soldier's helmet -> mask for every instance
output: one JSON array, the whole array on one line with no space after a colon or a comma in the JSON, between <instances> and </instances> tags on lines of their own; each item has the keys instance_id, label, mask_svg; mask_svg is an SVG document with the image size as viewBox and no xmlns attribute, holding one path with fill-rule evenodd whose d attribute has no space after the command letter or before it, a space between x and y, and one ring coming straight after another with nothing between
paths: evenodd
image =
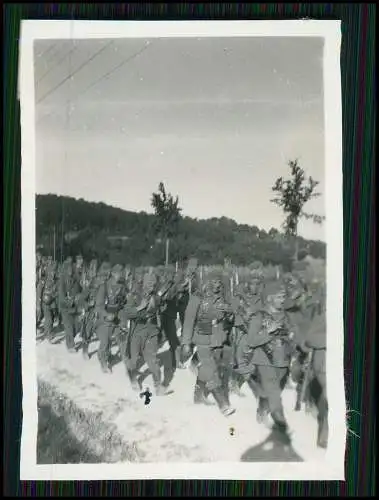
<instances>
[{"instance_id":1,"label":"soldier's helmet","mask_svg":"<svg viewBox=\"0 0 379 500\"><path fill-rule=\"evenodd\" d=\"M149 272L144 275L142 289L143 295L146 296L150 295L155 292L157 287L158 281L156 274L153 272Z\"/></svg>"},{"instance_id":2,"label":"soldier's helmet","mask_svg":"<svg viewBox=\"0 0 379 500\"><path fill-rule=\"evenodd\" d=\"M84 260L82 255L80 254L78 254L75 258L75 262L77 266L82 265L83 265Z\"/></svg>"},{"instance_id":3,"label":"soldier's helmet","mask_svg":"<svg viewBox=\"0 0 379 500\"><path fill-rule=\"evenodd\" d=\"M111 274L113 278L117 281L119 281L122 279L123 275L123 266L119 264L115 264L117 265L114 265L111 271Z\"/></svg>"}]
</instances>

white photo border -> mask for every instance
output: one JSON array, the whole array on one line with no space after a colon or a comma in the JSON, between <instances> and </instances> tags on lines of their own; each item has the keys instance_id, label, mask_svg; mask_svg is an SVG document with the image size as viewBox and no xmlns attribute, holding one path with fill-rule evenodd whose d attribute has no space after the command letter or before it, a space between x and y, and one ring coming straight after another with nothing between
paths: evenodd
<instances>
[{"instance_id":1,"label":"white photo border","mask_svg":"<svg viewBox=\"0 0 379 500\"><path fill-rule=\"evenodd\" d=\"M23 413L20 468L20 480L117 480L176 479L264 480L345 480L346 412L343 359L344 347L343 306L343 211L342 188L342 114L340 65L341 21L296 20L284 21L148 21L93 21L27 20L21 24L19 87L20 91L22 168L21 177L22 201L21 205L22 243L22 349ZM329 410L329 445L323 462L279 463L172 463L71 464L38 465L36 452L38 427L35 319L35 191L35 146L34 40L49 39L77 39L215 37L290 37L324 37L324 109L327 269L327 333L327 379Z\"/></svg>"}]
</instances>

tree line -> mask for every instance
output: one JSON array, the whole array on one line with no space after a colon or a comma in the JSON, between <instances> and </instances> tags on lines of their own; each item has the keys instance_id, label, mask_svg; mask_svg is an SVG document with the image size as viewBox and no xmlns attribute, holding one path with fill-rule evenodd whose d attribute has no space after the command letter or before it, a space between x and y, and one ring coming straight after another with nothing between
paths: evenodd
<instances>
[{"instance_id":1,"label":"tree line","mask_svg":"<svg viewBox=\"0 0 379 500\"><path fill-rule=\"evenodd\" d=\"M289 213L287 208L294 205L289 198L294 196L290 184L277 181L273 188L277 195L275 200L282 199L286 217L283 233L274 228L266 232L258 227L244 224L238 224L233 220L225 217L200 220L181 215L178 198L166 192L165 187L161 182L157 192L152 194L151 204L156 214L131 212L100 203L96 203L52 194L36 196L36 235L37 245L42 253L54 256L58 260L62 260L68 255L82 254L84 258L89 260L93 258L137 266L154 266L170 262L185 263L190 257L195 257L203 264L223 264L228 260L239 266L247 266L257 262L267 265L281 265L285 268L291 268L294 255L300 260L306 256L325 259L326 249L324 242L306 240L297 235L297 222L301 216L309 216L300 209L296 209L294 214ZM297 199L303 206L315 191L309 189L302 192L302 197L297 194ZM292 164L291 171L295 176L297 185L304 185L299 178L302 174L299 170L297 164ZM291 221L288 225L288 213Z\"/></svg>"}]
</instances>

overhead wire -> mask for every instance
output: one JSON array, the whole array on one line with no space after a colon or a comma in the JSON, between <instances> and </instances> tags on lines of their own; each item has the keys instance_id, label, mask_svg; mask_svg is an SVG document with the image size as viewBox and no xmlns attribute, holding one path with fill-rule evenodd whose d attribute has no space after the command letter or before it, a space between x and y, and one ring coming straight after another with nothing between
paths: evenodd
<instances>
[{"instance_id":1,"label":"overhead wire","mask_svg":"<svg viewBox=\"0 0 379 500\"><path fill-rule=\"evenodd\" d=\"M126 64L141 54L152 44L146 43L140 50L124 59L117 65L97 79L89 85L83 90L76 94L76 97L69 102L75 101L81 96L86 93L95 86L102 81L106 79L112 74ZM60 84L55 87L58 88L66 81L72 76L70 75L63 80ZM37 124L41 122L46 116L38 120ZM37 104L43 100L42 98L40 101L37 101ZM52 90L49 94L50 94L54 91Z\"/></svg>"},{"instance_id":2,"label":"overhead wire","mask_svg":"<svg viewBox=\"0 0 379 500\"><path fill-rule=\"evenodd\" d=\"M38 86L42 80L58 66L77 49L77 48L74 44L74 48L72 49L57 61L55 65L48 69L39 79L36 83L36 86Z\"/></svg>"},{"instance_id":3,"label":"overhead wire","mask_svg":"<svg viewBox=\"0 0 379 500\"><path fill-rule=\"evenodd\" d=\"M132 60L137 57L148 48L150 44L145 44L144 47L137 52L128 57L106 73L96 80L82 91L77 94L75 99L85 94L86 93L95 86L102 81L106 79L112 74L126 64Z\"/></svg>"},{"instance_id":4,"label":"overhead wire","mask_svg":"<svg viewBox=\"0 0 379 500\"><path fill-rule=\"evenodd\" d=\"M82 64L73 72L71 74L71 71L67 77L66 77L59 83L51 89L41 98L35 104L39 104L43 101L54 92L57 90L69 80L71 80L73 76L80 72L81 70L91 62L99 55L106 50L107 47L113 43L113 40L109 42L94 54Z\"/></svg>"}]
</instances>

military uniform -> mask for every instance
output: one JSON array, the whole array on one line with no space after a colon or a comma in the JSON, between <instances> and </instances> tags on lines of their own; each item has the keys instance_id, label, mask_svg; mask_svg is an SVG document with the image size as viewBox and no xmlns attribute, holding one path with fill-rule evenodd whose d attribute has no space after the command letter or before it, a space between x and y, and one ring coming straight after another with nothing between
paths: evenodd
<instances>
[{"instance_id":1,"label":"military uniform","mask_svg":"<svg viewBox=\"0 0 379 500\"><path fill-rule=\"evenodd\" d=\"M59 306L65 331L67 349L73 353L75 345L74 339L79 330L78 319L78 304L82 290L74 274L73 266L69 262L65 262L59 285Z\"/></svg>"},{"instance_id":2,"label":"military uniform","mask_svg":"<svg viewBox=\"0 0 379 500\"><path fill-rule=\"evenodd\" d=\"M100 342L98 350L98 358L102 369L105 373L110 371L110 355L111 341L114 334L119 342L120 338L120 321L119 314L126 303L126 288L122 276L123 269L121 265L117 265L112 268L110 279L102 284L98 292L100 297L104 297L104 303L99 307L103 308L104 313L100 319L97 327L96 332ZM99 298L99 303L102 301Z\"/></svg>"},{"instance_id":3,"label":"military uniform","mask_svg":"<svg viewBox=\"0 0 379 500\"><path fill-rule=\"evenodd\" d=\"M42 305L44 320L44 333L45 337L50 341L52 340L53 327L54 323L54 317L56 309L56 304L58 292L57 282L56 277L56 265L51 265L47 268L46 277L43 285L42 294Z\"/></svg>"},{"instance_id":4,"label":"military uniform","mask_svg":"<svg viewBox=\"0 0 379 500\"><path fill-rule=\"evenodd\" d=\"M199 362L198 371L194 394L194 402L201 402L208 393L212 393L222 413L227 416L236 411L230 406L229 397L229 383L230 365L232 361L232 349L230 343L230 335L234 317L231 306L225 303L221 283L218 279L208 282L201 294L196 293L191 296L185 315L185 319L182 337L182 347L183 359L189 356L193 345L196 346L196 351Z\"/></svg>"},{"instance_id":5,"label":"military uniform","mask_svg":"<svg viewBox=\"0 0 379 500\"><path fill-rule=\"evenodd\" d=\"M148 273L145 277L143 287L143 297L138 306L130 303L125 306L122 312L124 323L130 322L129 345L129 355L126 361L127 370L132 386L134 390L139 390L137 363L140 356L142 356L149 369L152 374L155 390L157 395L164 395L165 391L162 386L161 381L161 375L159 363L157 358L159 329L158 324L159 306L160 300L156 292L156 287L157 283L156 276Z\"/></svg>"},{"instance_id":6,"label":"military uniform","mask_svg":"<svg viewBox=\"0 0 379 500\"><path fill-rule=\"evenodd\" d=\"M176 320L178 309L177 301L179 293L179 284L175 282L174 277L170 275L164 278L163 286L158 293L161 302L160 309L160 326L169 344L171 356L171 363L173 372L179 364L180 366L180 353L179 349L180 343L177 333L176 324Z\"/></svg>"},{"instance_id":7,"label":"military uniform","mask_svg":"<svg viewBox=\"0 0 379 500\"><path fill-rule=\"evenodd\" d=\"M289 276L287 283L288 296L285 302L285 307L290 323L293 336L293 343L297 346L294 358L291 365L291 373L292 379L296 384L296 396L295 411L300 411L302 402L309 404L309 400L310 396L307 383L304 387L304 381L307 368L306 363L307 355L304 348L305 336L311 324L315 311L316 304L318 303L317 298L310 293L299 280L294 279L294 276Z\"/></svg>"},{"instance_id":8,"label":"military uniform","mask_svg":"<svg viewBox=\"0 0 379 500\"><path fill-rule=\"evenodd\" d=\"M247 348L247 336L249 329L259 328L262 320L261 315L264 305L263 291L264 287L260 275L252 275L252 281L245 286L243 291L237 289L237 299L239 298L236 309L235 322L235 334L233 343L234 351L234 362L235 372L240 376L239 385L240 387L245 380L255 396L259 399L259 392L256 381L254 379L255 368L252 363L252 359L249 348Z\"/></svg>"},{"instance_id":9,"label":"military uniform","mask_svg":"<svg viewBox=\"0 0 379 500\"><path fill-rule=\"evenodd\" d=\"M304 350L310 352L309 372L307 377L311 396L315 401L318 413L318 426L317 445L326 449L328 441L328 406L326 380L326 315L325 310L321 309L316 305L315 314L306 336L304 344Z\"/></svg>"},{"instance_id":10,"label":"military uniform","mask_svg":"<svg viewBox=\"0 0 379 500\"><path fill-rule=\"evenodd\" d=\"M37 329L41 322L43 317L42 296L45 278L45 271L43 262L42 257L37 258L36 271L36 323Z\"/></svg>"},{"instance_id":11,"label":"military uniform","mask_svg":"<svg viewBox=\"0 0 379 500\"><path fill-rule=\"evenodd\" d=\"M105 304L105 296L103 299L98 296L98 292L102 282L101 276L97 274L97 264L94 260L90 266L85 285L86 287L83 291L82 299L84 303L84 316L81 328L82 340L82 350L84 359L88 359L88 349L90 341L96 331L98 318L98 311L96 307L100 305L104 302Z\"/></svg>"},{"instance_id":12,"label":"military uniform","mask_svg":"<svg viewBox=\"0 0 379 500\"><path fill-rule=\"evenodd\" d=\"M264 300L264 308L251 319L248 333L246 337L243 358L243 367L250 367L252 377L256 383L255 388L259 401L257 416L259 421L263 420L269 411L275 423L280 430L287 430L287 424L284 414L281 398L281 393L285 386L287 380L292 353L292 345L289 339L288 320L285 315L283 307L284 292L266 293ZM274 287L279 286L275 283Z\"/></svg>"}]
</instances>

